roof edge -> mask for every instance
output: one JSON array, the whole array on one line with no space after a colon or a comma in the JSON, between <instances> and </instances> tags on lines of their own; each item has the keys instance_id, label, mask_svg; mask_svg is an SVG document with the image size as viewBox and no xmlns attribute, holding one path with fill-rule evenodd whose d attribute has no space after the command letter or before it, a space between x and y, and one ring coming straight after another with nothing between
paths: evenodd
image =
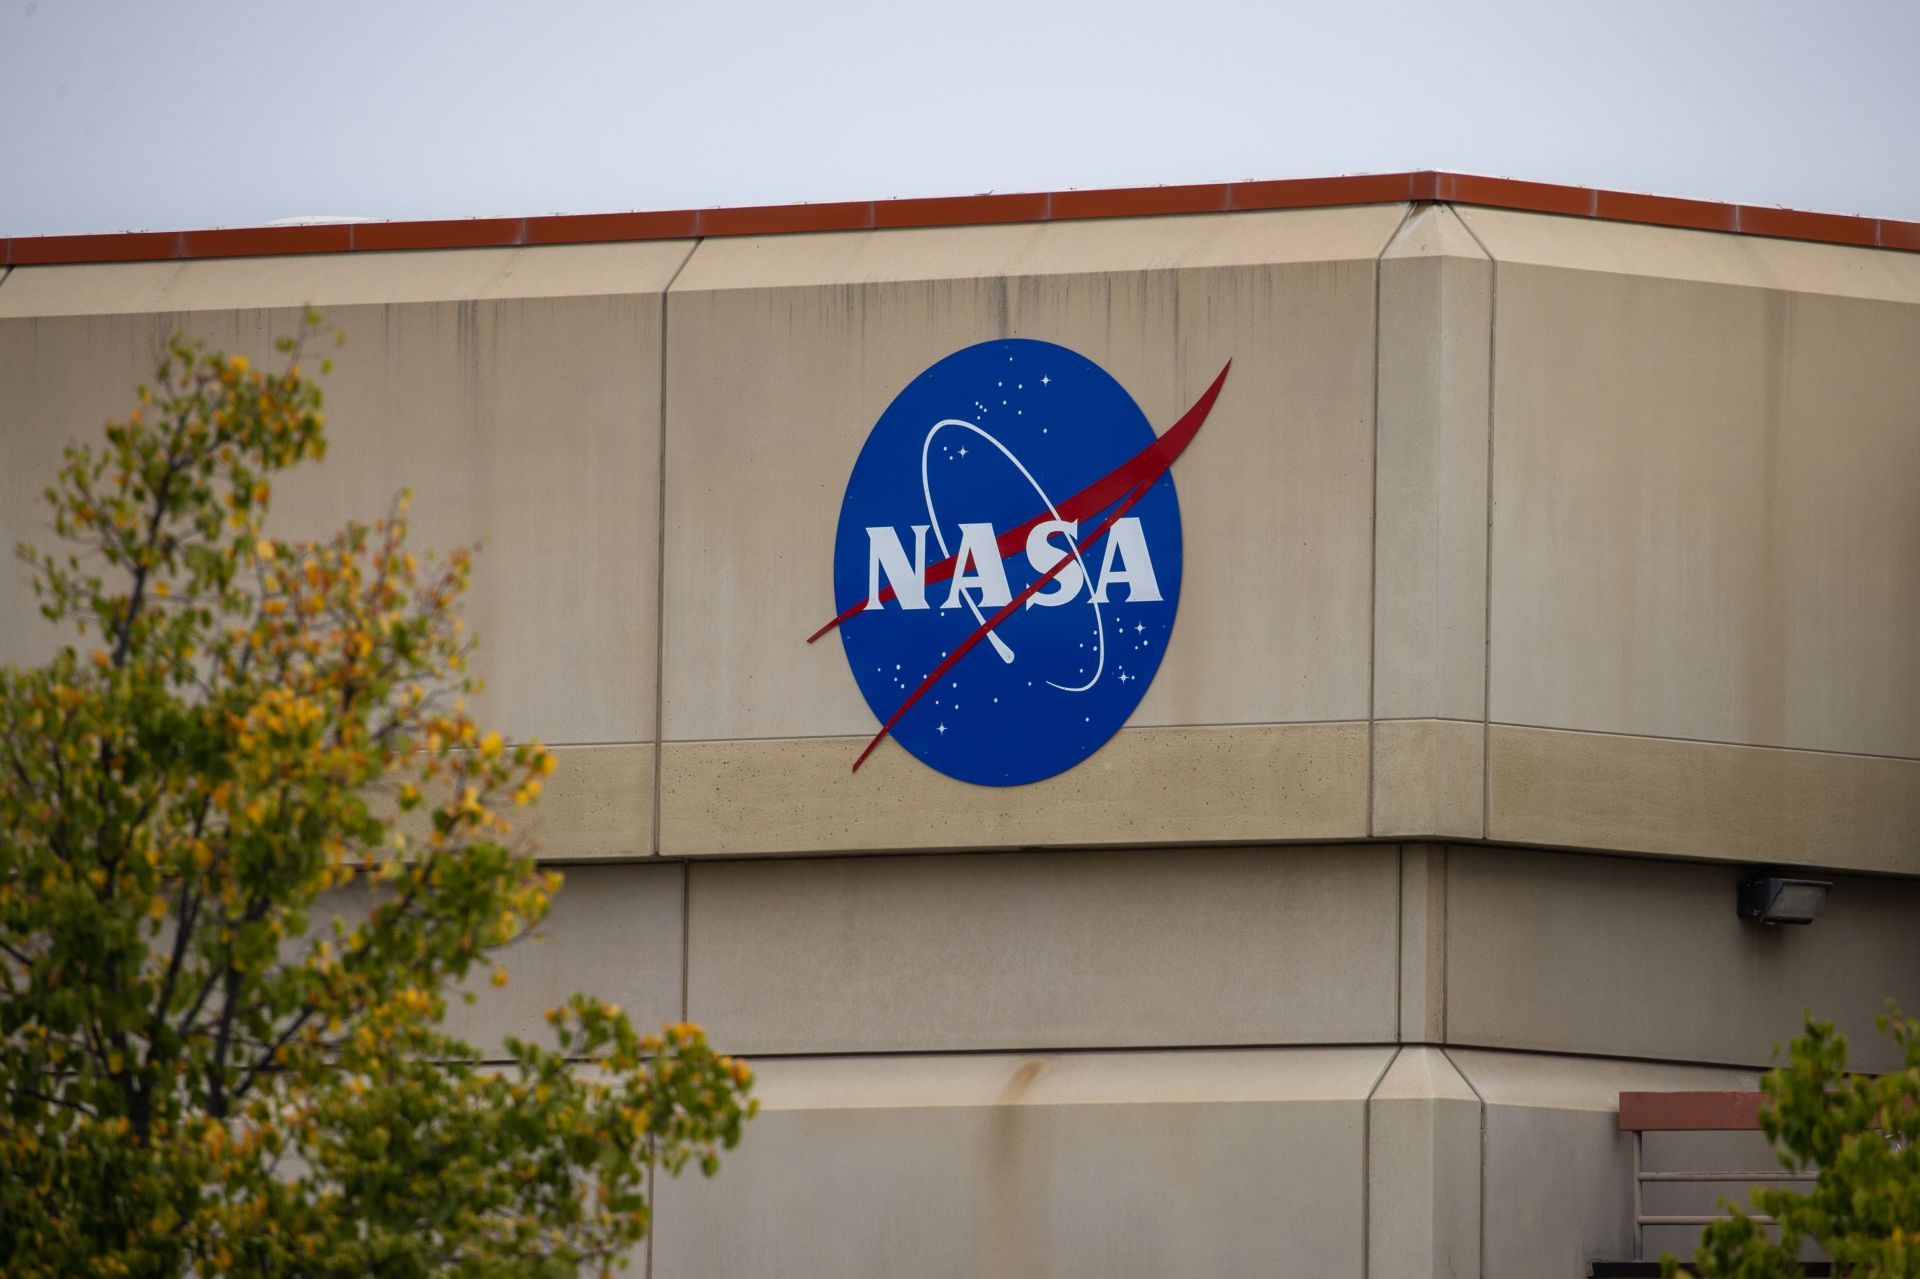
<instances>
[{"instance_id":1,"label":"roof edge","mask_svg":"<svg viewBox=\"0 0 1920 1279\"><path fill-rule=\"evenodd\" d=\"M1437 171L1188 185L532 217L370 222L0 238L0 267L465 248L494 248L835 231L1020 223L1422 202L1452 203L1621 222L1904 251L1920 251L1920 222L1726 203Z\"/></svg>"}]
</instances>

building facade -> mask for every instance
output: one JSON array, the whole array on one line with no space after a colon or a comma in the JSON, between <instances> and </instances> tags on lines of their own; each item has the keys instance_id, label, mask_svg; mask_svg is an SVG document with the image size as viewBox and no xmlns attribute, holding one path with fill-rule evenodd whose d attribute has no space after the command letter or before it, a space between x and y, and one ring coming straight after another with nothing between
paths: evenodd
<instances>
[{"instance_id":1,"label":"building facade","mask_svg":"<svg viewBox=\"0 0 1920 1279\"><path fill-rule=\"evenodd\" d=\"M508 954L514 983L459 1014L477 1043L536 1029L540 1010L578 988L621 1002L640 1022L691 1019L756 1065L765 1109L716 1180L662 1181L646 1264L653 1276L1571 1276L1632 1250L1631 1146L1614 1117L1622 1090L1750 1088L1807 1009L1842 1024L1868 1067L1890 1061L1870 1023L1889 996L1920 1009L1920 228L1422 174L1377 179L685 214L10 241L0 291L0 511L8 541L49 538L38 497L67 442L122 414L174 328L264 359L310 303L348 334L327 387L330 458L282 478L271 532L306 537L381 511L408 485L420 545L483 543L468 620L481 637L482 721L559 748L536 836L569 881L539 934ZM1232 363L1204 425L1174 463L1182 548L1178 624L1127 723L1076 766L1023 786L981 786L943 774L889 738L852 768L882 723L834 634L807 640L836 611L836 535L856 458L895 396L952 352L1011 338L1053 343L1105 370L1164 434ZM1735 886L1758 868L1833 881L1814 925L1770 928L1736 917ZM0 580L0 662L37 661L53 642L18 571Z\"/></svg>"}]
</instances>

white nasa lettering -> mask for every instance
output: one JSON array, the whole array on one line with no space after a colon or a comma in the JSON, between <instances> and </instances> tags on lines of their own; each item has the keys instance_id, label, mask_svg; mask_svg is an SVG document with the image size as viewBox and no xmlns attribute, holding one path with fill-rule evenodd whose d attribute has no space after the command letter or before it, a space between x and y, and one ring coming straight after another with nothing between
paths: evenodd
<instances>
[{"instance_id":1,"label":"white nasa lettering","mask_svg":"<svg viewBox=\"0 0 1920 1279\"><path fill-rule=\"evenodd\" d=\"M960 525L961 544L954 557L954 570L951 587L942 609L960 608L963 602L962 592L967 589L979 589L977 604L986 607L1004 606L1010 602L1011 594L992 526L987 523L965 523Z\"/></svg>"},{"instance_id":2,"label":"white nasa lettering","mask_svg":"<svg viewBox=\"0 0 1920 1279\"><path fill-rule=\"evenodd\" d=\"M1117 582L1126 582L1129 587L1129 603L1160 602L1162 597L1139 517L1124 517L1117 521L1109 533L1100 571L1092 598L1095 604L1106 604L1108 589ZM1116 570L1114 566L1117 557L1121 566Z\"/></svg>"},{"instance_id":3,"label":"white nasa lettering","mask_svg":"<svg viewBox=\"0 0 1920 1279\"><path fill-rule=\"evenodd\" d=\"M869 591L865 611L882 609L880 577L884 573L902 608L923 610L928 607L925 596L926 537L929 525L914 525L915 549L913 560L909 563L904 547L896 531L890 527L866 527L869 538Z\"/></svg>"},{"instance_id":4,"label":"white nasa lettering","mask_svg":"<svg viewBox=\"0 0 1920 1279\"><path fill-rule=\"evenodd\" d=\"M1048 520L1036 525L1029 533L1026 545L1026 557L1036 573L1045 574L1066 558L1073 557L1076 561L1065 566L1047 587L1027 598L1024 606L1056 606L1070 602L1078 593L1085 580L1085 574L1070 544L1078 537L1078 521ZM1064 535L1069 544L1065 548L1050 541L1057 535Z\"/></svg>"},{"instance_id":5,"label":"white nasa lettering","mask_svg":"<svg viewBox=\"0 0 1920 1279\"><path fill-rule=\"evenodd\" d=\"M912 525L916 543L911 561L897 532L889 526L869 527L869 591L864 611L880 609L883 576L902 609L926 610L925 578L927 525ZM999 607L1011 602L1011 592L992 526L985 522L958 525L961 538L949 591L941 609L959 608L967 602L964 591L977 590L976 604L983 607ZM1163 599L1140 519L1124 516L1111 527L1090 602L1107 604L1109 589L1124 582L1128 588L1128 602L1158 602ZM1053 607L1075 600L1088 578L1072 545L1078 534L1078 521L1052 520L1035 525L1027 537L1026 556L1035 573L1044 574L1072 556L1052 582L1026 599L1025 606ZM1064 536L1065 544L1053 540Z\"/></svg>"}]
</instances>

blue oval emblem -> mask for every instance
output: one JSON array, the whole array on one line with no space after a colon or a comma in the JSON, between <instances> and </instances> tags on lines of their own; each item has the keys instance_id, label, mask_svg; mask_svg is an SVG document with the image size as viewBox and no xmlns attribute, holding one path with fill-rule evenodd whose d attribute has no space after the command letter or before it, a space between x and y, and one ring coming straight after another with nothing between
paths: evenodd
<instances>
[{"instance_id":1,"label":"blue oval emblem","mask_svg":"<svg viewBox=\"0 0 1920 1279\"><path fill-rule=\"evenodd\" d=\"M889 733L920 761L952 777L983 785L1020 785L1056 775L1089 757L1123 725L1147 691L1171 636L1181 588L1182 546L1179 506L1169 466L1210 410L1226 370L1180 422L1160 437L1121 384L1095 363L1065 346L1012 338L968 347L935 363L900 392L875 424L854 466L841 507L834 556L836 619L853 676L882 727L868 751Z\"/></svg>"}]
</instances>

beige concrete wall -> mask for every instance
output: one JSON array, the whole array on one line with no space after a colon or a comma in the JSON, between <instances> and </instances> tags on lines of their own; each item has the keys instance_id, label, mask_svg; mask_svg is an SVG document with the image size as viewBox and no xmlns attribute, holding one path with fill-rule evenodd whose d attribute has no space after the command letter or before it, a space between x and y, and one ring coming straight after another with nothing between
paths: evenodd
<instances>
[{"instance_id":1,"label":"beige concrete wall","mask_svg":"<svg viewBox=\"0 0 1920 1279\"><path fill-rule=\"evenodd\" d=\"M1483 1125L1480 1197L1483 1250L1478 1273L1488 1279L1533 1279L1545 1275L1583 1275L1591 1260L1623 1260L1632 1257L1632 1149L1630 1136L1617 1130L1617 1098L1622 1091L1750 1090L1758 1085L1755 1072L1573 1057L1449 1049L1447 1055L1482 1103ZM1651 1241L1660 1246L1684 1249L1686 1239L1671 1234Z\"/></svg>"},{"instance_id":2,"label":"beige concrete wall","mask_svg":"<svg viewBox=\"0 0 1920 1279\"><path fill-rule=\"evenodd\" d=\"M1398 867L1395 848L1357 847L1047 853L699 863L690 870L688 1014L738 1051L756 1053L1384 1042L1395 1039Z\"/></svg>"},{"instance_id":3,"label":"beige concrete wall","mask_svg":"<svg viewBox=\"0 0 1920 1279\"><path fill-rule=\"evenodd\" d=\"M1382 255L1372 834L1485 834L1500 840L1915 873L1920 861L1920 515L1906 478L1920 469L1920 378L1909 355L1920 332L1920 261L1909 255L1486 210L1420 212Z\"/></svg>"},{"instance_id":4,"label":"beige concrete wall","mask_svg":"<svg viewBox=\"0 0 1920 1279\"><path fill-rule=\"evenodd\" d=\"M1489 717L1497 723L1831 753L1822 764L1887 832L1869 852L1838 863L1914 870L1912 778L1860 756L1920 757L1920 511L1910 483L1920 464L1920 257L1475 209L1459 215L1495 259ZM1540 839L1525 785L1493 773L1493 833ZM1638 795L1620 794L1570 842L1615 846L1601 827L1632 824ZM1717 841L1680 821L1667 842L1723 856L1753 855L1752 840ZM1800 846L1859 834L1834 813ZM1660 745L1614 746L1650 761ZM1623 846L1651 849L1662 840L1641 835ZM1795 850L1816 860L1847 853Z\"/></svg>"},{"instance_id":5,"label":"beige concrete wall","mask_svg":"<svg viewBox=\"0 0 1920 1279\"><path fill-rule=\"evenodd\" d=\"M1380 258L1378 432L1375 496L1375 553L1371 833L1381 836L1484 835L1487 454L1494 267L1451 208L1427 205L1407 220Z\"/></svg>"},{"instance_id":6,"label":"beige concrete wall","mask_svg":"<svg viewBox=\"0 0 1920 1279\"><path fill-rule=\"evenodd\" d=\"M1393 1052L1386 1048L1219 1052L771 1060L759 1064L765 1108L718 1178L660 1181L652 1273L658 1279L700 1276L833 1276L840 1279L1051 1275L1107 1279L1265 1275L1316 1278L1365 1275L1366 1099Z\"/></svg>"},{"instance_id":7,"label":"beige concrete wall","mask_svg":"<svg viewBox=\"0 0 1920 1279\"><path fill-rule=\"evenodd\" d=\"M771 1059L759 1063L765 1109L717 1177L659 1181L653 1275L1251 1275L1486 1276L1493 1279L1584 1273L1589 1262L1631 1257L1631 1138L1616 1127L1620 1091L1746 1089L1758 1083L1751 1071L1456 1049L1351 1048L1197 1052ZM1752 1139L1693 1138L1664 1146L1654 1137L1647 1166L1695 1170L1766 1166ZM1653 1231L1648 1245L1685 1253L1689 1234Z\"/></svg>"},{"instance_id":8,"label":"beige concrete wall","mask_svg":"<svg viewBox=\"0 0 1920 1279\"><path fill-rule=\"evenodd\" d=\"M13 539L39 530L36 497L65 440L118 410L171 325L261 353L303 300L325 306L352 336L331 390L333 460L282 485L282 529L315 531L413 484L422 542L486 541L471 612L491 686L483 711L512 731L577 746L540 822L553 856L647 856L685 855L1378 838L1474 838L1920 874L1920 517L1904 482L1920 460L1920 383L1906 354L1920 335L1920 265L1909 255L1474 209L1388 207L577 247L16 269L0 288L0 516ZM801 643L830 609L829 545L849 464L879 411L908 378L957 346L1004 334L1060 340L1102 362L1163 428L1231 356L1235 369L1201 439L1178 464L1188 548L1183 623L1132 725L1084 767L1038 785L992 792L940 778L887 743L859 777L847 770L874 724L834 640ZM48 644L15 572L0 584L0 658L35 658Z\"/></svg>"},{"instance_id":9,"label":"beige concrete wall","mask_svg":"<svg viewBox=\"0 0 1920 1279\"><path fill-rule=\"evenodd\" d=\"M663 852L1047 843L1177 839L1314 838L1365 834L1365 760L1336 735L1297 733L1299 723L1364 722L1368 713L1375 260L1404 211L1382 208L704 241L669 293L663 796ZM1219 765L1218 737L1170 734L1136 748L1154 796L1177 791L1180 832L1164 831L1153 803L1107 797L1094 767L998 796L960 787L909 761L882 777L844 775L875 725L833 637L810 647L803 639L832 614L831 542L849 469L868 432L893 395L937 358L976 341L1005 336L1043 337L1082 352L1110 371L1163 431L1231 358L1235 367L1206 427L1177 465L1185 546L1182 622L1130 730L1233 726L1243 752L1271 759L1269 777ZM1329 770L1344 787L1334 807L1271 803L1272 790ZM991 812L989 831L965 817L965 804ZM795 789L757 784L780 775L807 778Z\"/></svg>"},{"instance_id":10,"label":"beige concrete wall","mask_svg":"<svg viewBox=\"0 0 1920 1279\"><path fill-rule=\"evenodd\" d=\"M269 530L282 537L320 536L352 517L371 521L411 485L413 540L420 547L482 546L466 616L482 642L473 667L489 684L475 706L484 721L515 736L598 746L594 756L563 755L580 775L555 781L557 803L542 817L552 855L644 855L652 851L658 567L661 293L691 246L663 243L524 250L45 268L15 271L0 290L0 513L6 544L45 533L38 493L52 477L63 445L131 407L134 383L150 378L160 345L175 327L264 360L310 301L348 335L326 387L329 459L290 471L278 482ZM55 640L33 612L23 574L0 573L0 660L32 660Z\"/></svg>"},{"instance_id":11,"label":"beige concrete wall","mask_svg":"<svg viewBox=\"0 0 1920 1279\"><path fill-rule=\"evenodd\" d=\"M1444 1279L1481 1273L1481 1158L1482 1108L1478 1098L1442 1049L1412 1045L1400 1050L1368 1100L1368 1275L1376 1279Z\"/></svg>"},{"instance_id":12,"label":"beige concrete wall","mask_svg":"<svg viewBox=\"0 0 1920 1279\"><path fill-rule=\"evenodd\" d=\"M1739 919L1734 910L1738 867L1456 846L1447 851L1445 874L1447 1042L1456 1044L1762 1066L1800 1029L1803 1009L1839 1024L1849 1037L1857 1066L1879 1070L1897 1064L1872 1022L1889 997L1912 1009L1920 1005L1920 885L1908 880L1840 877L1820 919L1810 926L1763 926Z\"/></svg>"},{"instance_id":13,"label":"beige concrete wall","mask_svg":"<svg viewBox=\"0 0 1920 1279\"><path fill-rule=\"evenodd\" d=\"M496 1058L506 1035L551 1046L553 1033L543 1014L578 992L619 1006L643 1032L682 1018L684 974L684 867L657 863L632 865L574 865L563 868L564 882L547 916L528 933L494 955L510 979L505 987L493 987L490 969L475 972L463 988L476 996L470 1005L456 996L449 997L446 1028Z\"/></svg>"}]
</instances>

